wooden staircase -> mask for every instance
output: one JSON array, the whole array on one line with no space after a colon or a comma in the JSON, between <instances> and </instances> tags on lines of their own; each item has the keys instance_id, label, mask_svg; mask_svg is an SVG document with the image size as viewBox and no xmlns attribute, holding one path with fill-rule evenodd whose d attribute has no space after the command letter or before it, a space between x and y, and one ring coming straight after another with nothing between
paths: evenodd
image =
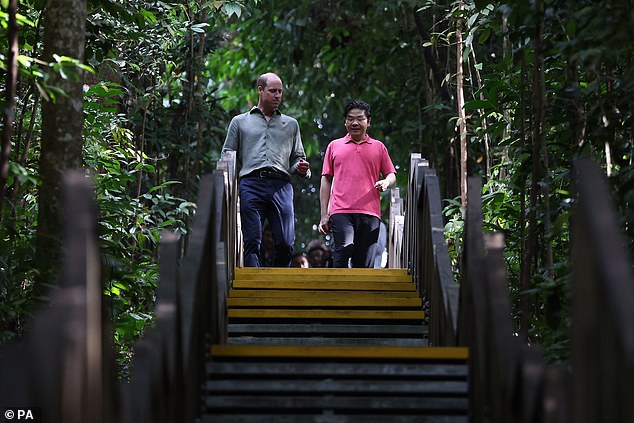
<instances>
[{"instance_id":1,"label":"wooden staircase","mask_svg":"<svg viewBox=\"0 0 634 423\"><path fill-rule=\"evenodd\" d=\"M227 422L467 422L467 349L428 347L421 301L411 278L404 269L327 269L237 268L228 300L228 340L226 344L211 346L205 392L203 421Z\"/></svg>"}]
</instances>

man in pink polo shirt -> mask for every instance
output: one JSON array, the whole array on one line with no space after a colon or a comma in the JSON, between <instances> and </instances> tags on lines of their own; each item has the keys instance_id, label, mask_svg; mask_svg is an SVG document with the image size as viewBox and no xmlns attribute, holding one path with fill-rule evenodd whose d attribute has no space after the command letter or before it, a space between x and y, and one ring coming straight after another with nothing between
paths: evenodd
<instances>
[{"instance_id":1,"label":"man in pink polo shirt","mask_svg":"<svg viewBox=\"0 0 634 423\"><path fill-rule=\"evenodd\" d=\"M349 267L349 260L351 267L373 267L376 245L378 239L381 213L380 208L380 192L385 191L395 183L395 168L383 143L370 137L366 132L371 122L371 110L368 104L360 100L355 100L347 105L344 110L345 126L348 132L346 136L332 141L327 148L323 163L320 193L321 217L318 230L325 235L332 230L334 243L333 267Z\"/></svg>"}]
</instances>

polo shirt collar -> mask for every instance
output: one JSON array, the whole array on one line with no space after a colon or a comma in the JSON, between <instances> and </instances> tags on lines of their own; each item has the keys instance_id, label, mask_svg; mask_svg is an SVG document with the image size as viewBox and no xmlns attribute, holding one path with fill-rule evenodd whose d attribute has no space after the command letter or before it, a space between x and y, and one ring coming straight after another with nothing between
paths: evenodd
<instances>
[{"instance_id":1,"label":"polo shirt collar","mask_svg":"<svg viewBox=\"0 0 634 423\"><path fill-rule=\"evenodd\" d=\"M264 116L263 112L256 106L253 106L251 110L249 112L250 114L257 113L262 114L260 115ZM274 112L274 114L281 115L281 113L278 108Z\"/></svg>"},{"instance_id":2,"label":"polo shirt collar","mask_svg":"<svg viewBox=\"0 0 634 423\"><path fill-rule=\"evenodd\" d=\"M364 140L362 140L359 144L365 143L372 144L372 138L366 133ZM354 142L351 137L349 133L344 137L345 143L347 143Z\"/></svg>"}]
</instances>

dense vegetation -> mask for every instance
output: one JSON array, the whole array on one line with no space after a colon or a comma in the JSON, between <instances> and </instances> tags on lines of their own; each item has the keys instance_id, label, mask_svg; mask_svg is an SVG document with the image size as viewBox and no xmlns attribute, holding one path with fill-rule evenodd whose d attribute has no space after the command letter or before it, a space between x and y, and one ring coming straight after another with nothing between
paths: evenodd
<instances>
[{"instance_id":1,"label":"dense vegetation","mask_svg":"<svg viewBox=\"0 0 634 423\"><path fill-rule=\"evenodd\" d=\"M631 168L633 141L634 48L630 38L634 15L627 0L564 1L304 0L199 1L173 2L90 0L86 9L85 46L82 60L52 50L51 33L46 32L47 13L86 3L79 0L54 0L45 11L43 0L20 0L17 10L19 56L15 65L19 72L13 96L11 78L3 79L3 161L0 238L0 342L11 342L28 328L28 317L41 299L42 286L55 285L58 275L42 277L55 265L39 259L35 242L51 202L41 203L43 140L48 139L44 103L64 108L63 81L79 81L83 87L83 135L78 142L85 169L94 176L101 216L100 227L106 273L106 294L110 296L122 360L131 342L152 319L150 310L157 281L157 243L162 228L186 233L200 175L211 169L218 157L228 119L258 101L253 82L259 73L271 70L279 73L286 85L284 111L299 120L309 161L317 174L328 141L343 134L342 107L350 99L361 98L373 105L372 136L385 141L399 170L398 185L406 187L410 152L421 152L440 173L446 200L447 234L458 274L465 174L481 175L484 181L485 229L505 232L510 283L516 302L517 331L531 342L545 343L552 359L566 359L567 298L570 194L569 173L571 162L579 156L593 156L608 172L632 250L634 178ZM313 226L318 222L318 177L297 183L298 250L318 234ZM4 0L0 10L3 70L11 76L11 0Z\"/></svg>"}]
</instances>

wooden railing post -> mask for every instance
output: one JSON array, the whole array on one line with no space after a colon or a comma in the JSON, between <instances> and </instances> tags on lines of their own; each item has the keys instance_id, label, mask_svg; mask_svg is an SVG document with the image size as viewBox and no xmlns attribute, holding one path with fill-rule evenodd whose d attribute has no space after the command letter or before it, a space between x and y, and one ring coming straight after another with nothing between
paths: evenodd
<instances>
[{"instance_id":1,"label":"wooden railing post","mask_svg":"<svg viewBox=\"0 0 634 423\"><path fill-rule=\"evenodd\" d=\"M630 260L617 224L618 220L613 204L605 174L593 161L579 159L574 164L574 187L577 194L574 216L574 225L572 297L572 316L573 420L577 423L586 423L602 421L619 422L634 422L634 319L634 281Z\"/></svg>"},{"instance_id":2,"label":"wooden railing post","mask_svg":"<svg viewBox=\"0 0 634 423\"><path fill-rule=\"evenodd\" d=\"M179 268L181 245L181 237L172 232L164 231L161 236L159 263L160 278L157 291L156 318L156 329L160 333L161 347L165 353L164 365L166 369L166 386L165 396L163 400L165 409L165 422L177 422L183 414L183 399L181 395L181 389L183 385L182 362L182 337L180 301Z\"/></svg>"},{"instance_id":3,"label":"wooden railing post","mask_svg":"<svg viewBox=\"0 0 634 423\"><path fill-rule=\"evenodd\" d=\"M388 259L387 268L401 268L406 267L402 264L404 260L403 255L403 229L404 219L403 200L400 195L400 188L392 188L390 194L390 212L388 234Z\"/></svg>"},{"instance_id":4,"label":"wooden railing post","mask_svg":"<svg viewBox=\"0 0 634 423\"><path fill-rule=\"evenodd\" d=\"M444 227L438 179L426 160L414 152L411 156L408 191L404 221L401 265L408 268L416 284L420 296L429 299L432 311L430 321L430 342L436 346L454 346L457 342L457 332L459 288L453 279L450 259L443 231ZM398 238L392 234L392 238Z\"/></svg>"},{"instance_id":5,"label":"wooden railing post","mask_svg":"<svg viewBox=\"0 0 634 423\"><path fill-rule=\"evenodd\" d=\"M106 422L118 420L118 411L114 408L116 392L116 382L112 346L112 334L103 295L97 236L97 217L94 189L83 171L73 171L64 175L64 242L63 279L59 287L52 288L50 292L50 304L36 315L24 344L11 348L8 355L2 351L0 386L3 402L8 398L15 402L2 405L19 406L30 408L41 407L41 418L45 421L78 423L87 421ZM14 368L18 371L5 371L6 367ZM10 356L11 361L3 361Z\"/></svg>"},{"instance_id":6,"label":"wooden railing post","mask_svg":"<svg viewBox=\"0 0 634 423\"><path fill-rule=\"evenodd\" d=\"M209 304L208 278L215 267L212 262L211 257L210 242L211 220L214 192L213 175L206 175L201 178L197 203L197 210L188 241L187 254L182 258L179 283L180 287L180 300L183 361L182 365L184 382L183 395L185 399L183 421L193 420L199 413L198 405L201 397L201 388L204 377L205 349L207 314L203 314L203 305ZM211 313L210 309L205 309L205 313Z\"/></svg>"}]
</instances>

